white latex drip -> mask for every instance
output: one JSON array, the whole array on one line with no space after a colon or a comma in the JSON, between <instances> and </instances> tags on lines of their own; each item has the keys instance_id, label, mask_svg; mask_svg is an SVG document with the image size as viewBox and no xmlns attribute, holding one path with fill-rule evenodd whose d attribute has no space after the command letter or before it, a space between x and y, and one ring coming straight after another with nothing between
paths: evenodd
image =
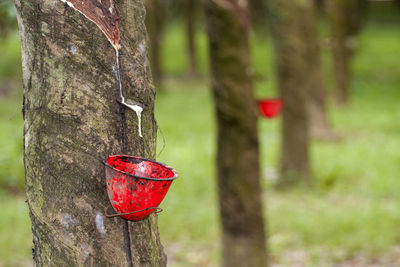
<instances>
[{"instance_id":1,"label":"white latex drip","mask_svg":"<svg viewBox=\"0 0 400 267\"><path fill-rule=\"evenodd\" d=\"M143 110L143 108L137 105L132 105L125 102L122 102L122 104L134 111L135 111L136 114L138 119L138 128L139 136L142 137L141 126L141 114Z\"/></svg>"},{"instance_id":2,"label":"white latex drip","mask_svg":"<svg viewBox=\"0 0 400 267\"><path fill-rule=\"evenodd\" d=\"M116 53L117 73L117 77L119 84L119 93L120 91L121 104L122 104L135 112L138 119L138 128L139 136L142 137L141 124L141 114L143 110L143 108L137 105L131 104L126 103L125 98L123 94L122 87L122 82L120 66L119 57L119 50L117 49L115 49Z\"/></svg>"},{"instance_id":3,"label":"white latex drip","mask_svg":"<svg viewBox=\"0 0 400 267\"><path fill-rule=\"evenodd\" d=\"M114 48L116 52L117 74L117 78L119 83L119 87L121 100L121 104L129 108L135 112L137 116L138 120L138 126L139 136L142 137L141 126L141 114L143 110L143 108L137 105L130 104L126 103L125 98L123 95L122 88L122 82L120 66L119 57L119 51L120 45L115 43L107 37L107 35L102 28L98 25L93 20L88 17L82 12L80 10L76 9L72 3L67 0L61 0L62 2L67 4L69 6L83 15L88 19L97 25L98 27L104 34ZM111 14L113 13L114 7L112 1L109 10Z\"/></svg>"},{"instance_id":4,"label":"white latex drip","mask_svg":"<svg viewBox=\"0 0 400 267\"><path fill-rule=\"evenodd\" d=\"M123 95L122 88L122 82L120 66L119 57L119 50L115 49L116 53L116 58L117 70L116 68L117 75L117 79L119 83L119 89L121 101L123 103L125 103L125 99Z\"/></svg>"}]
</instances>

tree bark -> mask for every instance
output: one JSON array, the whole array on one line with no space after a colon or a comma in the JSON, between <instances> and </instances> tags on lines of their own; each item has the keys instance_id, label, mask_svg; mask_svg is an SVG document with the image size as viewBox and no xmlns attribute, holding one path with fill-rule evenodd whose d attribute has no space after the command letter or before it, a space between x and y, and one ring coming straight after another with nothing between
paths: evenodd
<instances>
[{"instance_id":1,"label":"tree bark","mask_svg":"<svg viewBox=\"0 0 400 267\"><path fill-rule=\"evenodd\" d=\"M334 137L333 133L328 120L326 101L326 89L324 83L320 51L318 31L318 22L316 14L316 6L315 2L310 2L309 5L304 5L303 12L303 18L304 28L303 41L308 45L306 46L307 52L307 78L309 78L310 85L309 88L310 92L309 101L310 123L310 132L312 137L319 139L329 139Z\"/></svg>"},{"instance_id":2,"label":"tree bark","mask_svg":"<svg viewBox=\"0 0 400 267\"><path fill-rule=\"evenodd\" d=\"M280 94L284 104L283 115L281 161L281 172L278 185L283 186L291 185L300 181L310 182L310 175L308 149L309 145L309 132L308 128L309 122L309 111L307 98L310 92L309 90L310 84L308 56L309 56L308 44L305 40L307 25L307 19L303 12L307 12L308 8L312 4L311 0L268 0L270 24L275 50L276 66L278 78Z\"/></svg>"},{"instance_id":3,"label":"tree bark","mask_svg":"<svg viewBox=\"0 0 400 267\"><path fill-rule=\"evenodd\" d=\"M206 5L206 12L210 49L212 86L216 111L218 130L218 144L217 159L219 198L223 235L223 266L230 267L255 267L267 265L266 240L263 220L262 197L259 175L259 146L257 130L257 112L254 104L252 74L249 49L247 12L246 1L229 0L207 0Z\"/></svg>"},{"instance_id":4,"label":"tree bark","mask_svg":"<svg viewBox=\"0 0 400 267\"><path fill-rule=\"evenodd\" d=\"M196 8L196 4L194 0L184 0L184 13L186 24L185 22L186 29L187 45L187 49L189 57L189 75L194 76L197 74L197 61L196 56L195 33L195 28Z\"/></svg>"},{"instance_id":5,"label":"tree bark","mask_svg":"<svg viewBox=\"0 0 400 267\"><path fill-rule=\"evenodd\" d=\"M316 6L319 10L323 10L323 8L325 4L325 1L327 0L314 0L314 2Z\"/></svg>"},{"instance_id":6,"label":"tree bark","mask_svg":"<svg viewBox=\"0 0 400 267\"><path fill-rule=\"evenodd\" d=\"M10 14L9 10L10 10L12 3L12 1L5 1L0 4L0 42L1 40L1 39L5 39L10 31L15 28L15 24L14 19Z\"/></svg>"},{"instance_id":7,"label":"tree bark","mask_svg":"<svg viewBox=\"0 0 400 267\"><path fill-rule=\"evenodd\" d=\"M357 44L357 35L361 28L364 14L366 9L367 1L363 0L327 0L327 8L330 20L332 41L332 51L334 66L334 72L336 83L336 99L339 104L343 105L348 102L349 92L349 83L351 79L351 60L355 52Z\"/></svg>"},{"instance_id":8,"label":"tree bark","mask_svg":"<svg viewBox=\"0 0 400 267\"><path fill-rule=\"evenodd\" d=\"M250 15L252 26L257 30L265 30L265 26L267 22L267 14L266 1L269 1L267 0L250 0L248 1L249 5Z\"/></svg>"},{"instance_id":9,"label":"tree bark","mask_svg":"<svg viewBox=\"0 0 400 267\"><path fill-rule=\"evenodd\" d=\"M166 266L166 259L159 239L156 214L134 224L119 218L105 218L104 208L109 205L106 188L103 160L107 155L127 153L150 158L155 158L156 134L156 125L153 112L155 95L147 59L147 43L144 22L145 9L141 0L117 1L115 8L105 9L103 0L93 11L98 12L119 12L117 23L122 37L112 45L121 46L120 57L126 97L139 103L144 109L142 116L143 138L138 137L138 121L135 113L118 104L119 88L116 76L117 65L115 52L106 37L92 21L61 1L47 0L37 0L27 1L15 0L22 44L24 95L23 107L24 119L24 156L26 180L26 191L32 225L34 248L34 261L37 266Z\"/></svg>"},{"instance_id":10,"label":"tree bark","mask_svg":"<svg viewBox=\"0 0 400 267\"><path fill-rule=\"evenodd\" d=\"M148 31L150 42L150 55L151 67L154 81L157 86L161 86L163 77L162 66L162 62L161 45L163 38L163 33L164 13L161 0L146 0L146 7L147 11L146 16L146 26Z\"/></svg>"}]
</instances>

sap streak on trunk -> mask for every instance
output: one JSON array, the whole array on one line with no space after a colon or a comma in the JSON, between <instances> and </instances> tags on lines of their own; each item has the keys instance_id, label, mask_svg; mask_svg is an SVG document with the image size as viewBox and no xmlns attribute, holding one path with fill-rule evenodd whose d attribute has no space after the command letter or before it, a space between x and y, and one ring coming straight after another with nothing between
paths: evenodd
<instances>
[{"instance_id":1,"label":"sap streak on trunk","mask_svg":"<svg viewBox=\"0 0 400 267\"><path fill-rule=\"evenodd\" d=\"M144 8L141 0L119 1L114 8L120 11L118 23L121 34L119 43L114 37L117 31L99 30L97 24L62 2L51 0L39 0L25 1L15 0L22 44L25 119L24 132L24 155L26 179L26 191L30 212L35 250L35 262L37 266L165 266L166 260L159 240L156 215L133 224L118 218L109 219L104 216L104 207L109 204L106 189L103 160L105 156L122 152L150 158L155 158L156 126L153 113L155 95L147 59L147 45L144 23ZM142 104L144 108L142 116L143 138L138 136L136 113L118 104L119 86L116 77L116 61L114 47L120 45L122 75L126 96Z\"/></svg>"}]
</instances>

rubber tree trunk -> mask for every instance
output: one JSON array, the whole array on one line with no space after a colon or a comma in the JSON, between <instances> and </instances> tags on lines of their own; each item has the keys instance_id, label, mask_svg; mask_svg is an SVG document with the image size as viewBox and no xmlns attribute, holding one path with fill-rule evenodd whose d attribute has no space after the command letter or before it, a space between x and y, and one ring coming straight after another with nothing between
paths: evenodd
<instances>
[{"instance_id":1,"label":"rubber tree trunk","mask_svg":"<svg viewBox=\"0 0 400 267\"><path fill-rule=\"evenodd\" d=\"M162 0L145 0L147 13L146 14L146 25L148 32L150 43L150 59L152 72L154 81L157 86L161 86L163 78L162 63L162 59L161 46L163 39L164 17L164 13Z\"/></svg>"},{"instance_id":2,"label":"rubber tree trunk","mask_svg":"<svg viewBox=\"0 0 400 267\"><path fill-rule=\"evenodd\" d=\"M246 1L228 0L221 1L210 0L206 2L206 15L210 49L211 74L218 129L218 144L217 159L219 198L223 237L223 267L267 266L266 241L263 218L262 197L259 175L259 146L257 130L257 114L253 96L252 72L250 58L248 38L248 26Z\"/></svg>"},{"instance_id":3,"label":"rubber tree trunk","mask_svg":"<svg viewBox=\"0 0 400 267\"><path fill-rule=\"evenodd\" d=\"M3 1L0 5L0 41L6 38L9 32L15 28L14 24L14 19L10 14L9 10L11 9L12 1Z\"/></svg>"},{"instance_id":4,"label":"rubber tree trunk","mask_svg":"<svg viewBox=\"0 0 400 267\"><path fill-rule=\"evenodd\" d=\"M156 125L153 112L155 95L147 59L147 45L144 21L145 10L141 0L119 1L114 5L108 1L72 1L76 6L97 5L86 10L92 18L97 16L97 26L85 16L61 1L49 0L37 0L25 1L15 0L22 46L24 97L23 103L24 119L24 155L26 182L26 192L32 226L34 249L33 255L36 266L166 266L166 260L158 235L156 214L138 222L128 222L118 217L110 218L105 217L104 208L110 204L107 195L103 159L109 155L127 153L150 158L155 158L156 134ZM113 46L120 47L120 60L126 97L136 101L143 107L142 122L143 138L138 137L138 120L135 113L120 106L116 101L119 97L119 89L116 77L116 55ZM120 42L117 41L120 32Z\"/></svg>"},{"instance_id":5,"label":"rubber tree trunk","mask_svg":"<svg viewBox=\"0 0 400 267\"><path fill-rule=\"evenodd\" d=\"M364 15L366 9L367 1L363 0L326 0L327 8L330 20L332 41L332 51L334 67L334 72L336 83L336 97L337 103L343 105L348 102L349 92L349 85L351 78L351 60L355 52L357 44L357 36L361 28Z\"/></svg>"},{"instance_id":6,"label":"rubber tree trunk","mask_svg":"<svg viewBox=\"0 0 400 267\"><path fill-rule=\"evenodd\" d=\"M307 66L307 78L309 78L310 85L309 88L310 92L309 99L310 125L310 132L312 137L319 139L329 139L334 137L333 133L328 120L326 101L326 89L324 84L324 80L321 60L319 40L318 29L318 23L316 11L316 2L310 1L303 6L303 16L304 32L302 35L302 42L306 43L308 61L306 62Z\"/></svg>"},{"instance_id":7,"label":"rubber tree trunk","mask_svg":"<svg viewBox=\"0 0 400 267\"><path fill-rule=\"evenodd\" d=\"M196 9L197 7L195 0L184 0L184 11L186 31L187 49L188 54L189 58L189 74L190 76L194 76L196 75L198 70L197 67L196 49L195 34L196 33L195 28Z\"/></svg>"},{"instance_id":8,"label":"rubber tree trunk","mask_svg":"<svg viewBox=\"0 0 400 267\"><path fill-rule=\"evenodd\" d=\"M327 0L314 0L314 2L316 6L318 9L318 10L322 10L325 4L325 1Z\"/></svg>"},{"instance_id":9,"label":"rubber tree trunk","mask_svg":"<svg viewBox=\"0 0 400 267\"><path fill-rule=\"evenodd\" d=\"M308 44L305 40L305 35L309 34L307 28L308 19L304 15L312 4L310 0L268 0L270 24L273 42L274 42L276 65L280 94L284 103L282 133L281 166L280 178L278 182L278 186L288 186L301 181L310 182L310 174L308 150L309 144L309 120L308 97L310 93L311 79L309 70L309 51Z\"/></svg>"},{"instance_id":10,"label":"rubber tree trunk","mask_svg":"<svg viewBox=\"0 0 400 267\"><path fill-rule=\"evenodd\" d=\"M269 1L267 0L249 0L248 3L249 3L250 17L252 26L257 30L264 30L265 32L266 27L265 27L267 20L267 14L266 1Z\"/></svg>"}]
</instances>

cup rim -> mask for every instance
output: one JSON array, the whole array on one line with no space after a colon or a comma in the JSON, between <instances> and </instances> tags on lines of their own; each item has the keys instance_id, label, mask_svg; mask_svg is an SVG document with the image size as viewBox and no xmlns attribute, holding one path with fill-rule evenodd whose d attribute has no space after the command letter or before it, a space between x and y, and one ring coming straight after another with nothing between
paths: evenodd
<instances>
[{"instance_id":1,"label":"cup rim","mask_svg":"<svg viewBox=\"0 0 400 267\"><path fill-rule=\"evenodd\" d=\"M103 162L105 166L110 168L116 171L135 178L156 181L172 181L178 178L178 174L175 169L172 168L167 165L154 160L148 159L146 158L129 155L122 154L120 155L116 154L118 155L109 155L108 157L104 158ZM108 164L107 159L111 158L109 157L125 157L129 158L140 159L145 161L149 161L157 164L168 169L174 173L173 177L165 178L155 178L140 176L133 174L132 174L119 170Z\"/></svg>"}]
</instances>

